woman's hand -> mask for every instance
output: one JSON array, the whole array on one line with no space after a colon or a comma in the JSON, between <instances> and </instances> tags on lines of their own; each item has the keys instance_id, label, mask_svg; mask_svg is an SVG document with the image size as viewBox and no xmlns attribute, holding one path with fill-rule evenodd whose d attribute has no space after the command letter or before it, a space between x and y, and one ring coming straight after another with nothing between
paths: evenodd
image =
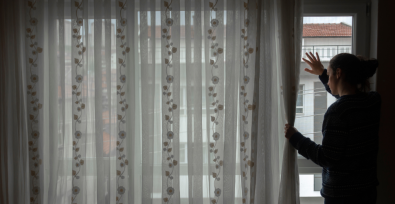
<instances>
[{"instance_id":1,"label":"woman's hand","mask_svg":"<svg viewBox=\"0 0 395 204\"><path fill-rule=\"evenodd\" d=\"M320 61L320 59L318 54L316 51L316 57L310 52L311 53L306 53L306 54L309 59L309 60L302 58L311 68L311 70L307 68L303 69L307 72L316 75L321 75L323 72L325 68L324 67Z\"/></svg>"},{"instance_id":2,"label":"woman's hand","mask_svg":"<svg viewBox=\"0 0 395 204\"><path fill-rule=\"evenodd\" d=\"M288 124L285 124L284 130L285 136L288 140L289 140L294 133L298 132L298 130L296 128L292 127Z\"/></svg>"}]
</instances>

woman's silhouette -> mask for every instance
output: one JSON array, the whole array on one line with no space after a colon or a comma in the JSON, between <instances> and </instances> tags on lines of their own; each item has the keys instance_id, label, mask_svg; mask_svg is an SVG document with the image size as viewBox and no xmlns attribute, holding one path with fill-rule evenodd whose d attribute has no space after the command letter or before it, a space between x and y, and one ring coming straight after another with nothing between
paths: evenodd
<instances>
[{"instance_id":1,"label":"woman's silhouette","mask_svg":"<svg viewBox=\"0 0 395 204\"><path fill-rule=\"evenodd\" d=\"M375 73L379 62L375 59L366 59L362 57L346 53L342 53L337 55L330 60L328 68L324 69L317 52L315 57L312 53L306 53L309 59L303 59L312 69L305 68L305 71L315 75L319 75L319 78L324 85L327 91L338 99L330 106L325 114L322 129L323 138L322 145L317 144L301 134L293 127L285 125L285 136L298 151L298 153L322 167L322 185L321 194L325 199L325 204L349 204L353 203L364 204L372 204L376 203L377 192L376 187L378 184L376 168L377 170L378 137L380 114L381 100L380 95L376 92L369 92L369 83L368 79Z\"/></svg>"}]
</instances>

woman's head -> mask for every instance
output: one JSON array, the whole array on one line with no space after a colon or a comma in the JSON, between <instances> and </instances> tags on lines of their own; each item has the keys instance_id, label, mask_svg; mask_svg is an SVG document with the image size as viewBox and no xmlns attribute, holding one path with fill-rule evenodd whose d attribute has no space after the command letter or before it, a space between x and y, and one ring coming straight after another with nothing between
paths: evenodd
<instances>
[{"instance_id":1,"label":"woman's head","mask_svg":"<svg viewBox=\"0 0 395 204\"><path fill-rule=\"evenodd\" d=\"M370 85L368 79L374 75L378 66L378 59L367 59L361 56L356 56L352 54L346 53L341 53L332 58L329 63L328 76L329 74L329 80L328 84L331 90L333 95L339 95L338 91L354 91L352 90L344 90L347 89L353 89L362 92L366 92L370 90Z\"/></svg>"}]
</instances>

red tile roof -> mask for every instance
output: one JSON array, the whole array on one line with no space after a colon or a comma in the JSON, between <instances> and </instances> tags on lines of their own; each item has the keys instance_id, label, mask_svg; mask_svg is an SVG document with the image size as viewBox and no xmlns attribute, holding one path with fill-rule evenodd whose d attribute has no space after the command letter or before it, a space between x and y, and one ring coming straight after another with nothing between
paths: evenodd
<instances>
[{"instance_id":1,"label":"red tile roof","mask_svg":"<svg viewBox=\"0 0 395 204\"><path fill-rule=\"evenodd\" d=\"M303 37L351 37L352 35L352 28L351 26L344 23L341 23L337 24L333 23L334 24L303 24Z\"/></svg>"}]
</instances>

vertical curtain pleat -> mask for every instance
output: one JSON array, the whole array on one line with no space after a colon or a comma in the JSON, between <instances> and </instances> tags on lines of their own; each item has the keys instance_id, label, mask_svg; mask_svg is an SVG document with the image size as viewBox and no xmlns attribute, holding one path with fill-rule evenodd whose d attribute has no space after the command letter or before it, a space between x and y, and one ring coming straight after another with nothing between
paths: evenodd
<instances>
[{"instance_id":1,"label":"vertical curtain pleat","mask_svg":"<svg viewBox=\"0 0 395 204\"><path fill-rule=\"evenodd\" d=\"M104 37L104 48L103 46L104 54L104 63L103 73L105 76L101 79L105 80L106 88L102 93L105 98L103 104L108 112L103 113L102 119L105 124L103 127L103 146L101 147L105 158L103 162L102 168L104 180L103 182L104 189L100 192L98 189L98 193L105 195L103 203L115 203L116 201L115 191L116 181L115 182L116 174L115 168L116 164L115 157L116 159L116 153L114 149L116 145L116 131L117 125L111 122L116 121L116 116L117 106L115 106L117 97L116 92L116 79L113 78L112 73L113 68L111 64L111 59L113 48L117 47L114 41L115 35L115 25L112 25L112 16L115 12L113 10L115 2L110 0L104 0L103 5L103 10L104 29L103 33ZM99 177L101 174L97 173Z\"/></svg>"},{"instance_id":2,"label":"vertical curtain pleat","mask_svg":"<svg viewBox=\"0 0 395 204\"><path fill-rule=\"evenodd\" d=\"M250 128L251 140L251 145L250 158L246 158L247 163L246 163L249 167L249 174L250 180L249 189L250 203L254 203L256 194L255 187L256 189L256 179L257 175L256 173L257 167L256 169L258 146L257 140L258 132L258 117L259 109L265 107L257 104L264 104L259 99L259 94L261 87L259 82L260 76L260 71L266 70L261 68L259 61L259 57L256 61L256 57L260 49L259 44L260 38L255 37L260 35L258 28L260 21L257 15L258 7L258 1L247 1L248 5L247 22L243 22L246 24L248 32L247 34L248 38L245 51L243 52L248 52L248 62L247 72L251 82L247 83L252 85L252 91L247 94L251 94L249 101L245 107L250 111L251 119L249 122L251 122ZM244 83L247 81L244 79Z\"/></svg>"},{"instance_id":3,"label":"vertical curtain pleat","mask_svg":"<svg viewBox=\"0 0 395 204\"><path fill-rule=\"evenodd\" d=\"M259 37L259 50L257 50L256 66L265 67L259 70L259 101L260 101L258 117L258 135L279 135L277 126L279 117L277 101L279 87L272 85L277 83L277 77L274 51L276 45L274 36L275 36L274 22L269 19L273 19L274 13L273 1L267 1L258 3L258 9L257 18L259 18L257 40ZM257 137L257 155L256 174L258 175L256 179L255 198L255 203L278 203L279 179L279 157L277 149L278 149L278 137ZM265 184L271 184L272 188L267 188Z\"/></svg>"},{"instance_id":4,"label":"vertical curtain pleat","mask_svg":"<svg viewBox=\"0 0 395 204\"><path fill-rule=\"evenodd\" d=\"M210 192L213 192L211 171L210 166L212 161L211 160L209 149L210 149L209 145L210 137L210 118L209 114L210 108L210 99L208 96L208 89L211 79L211 75L209 63L210 59L210 50L209 39L207 39L208 33L209 28L210 30L210 23L211 19L210 17L211 13L211 9L209 6L209 0L202 1L203 14L202 21L203 27L202 25L203 30L202 32L203 38L201 43L203 44L203 55L202 60L204 63L202 67L203 84L202 91L203 91L202 95L205 95L205 101L203 101L203 107L204 109L202 114L206 117L202 121L206 123L203 126L203 130L207 130L203 135L205 148L202 150L206 152L204 154L205 160L208 163L204 165L205 169L204 170L204 184L205 188L203 194L204 198L203 202L210 202L212 196Z\"/></svg>"},{"instance_id":5,"label":"vertical curtain pleat","mask_svg":"<svg viewBox=\"0 0 395 204\"><path fill-rule=\"evenodd\" d=\"M279 12L281 17L279 28L282 31L279 36L280 56L289 56L289 60L281 61L280 68L282 77L283 93L286 118L289 125L293 126L295 121L295 115L297 94L299 81L300 64L299 59L301 47L301 34L298 32L302 32L302 0L286 1L281 1L278 1ZM285 141L282 164L280 190L279 201L280 204L300 204L299 193L299 176L297 162L297 154L295 149L290 145L289 141ZM281 5L289 4L291 6L281 6Z\"/></svg>"},{"instance_id":6,"label":"vertical curtain pleat","mask_svg":"<svg viewBox=\"0 0 395 204\"><path fill-rule=\"evenodd\" d=\"M177 165L174 165L174 159L173 162L174 167L173 174L173 184L175 191L174 190L173 203L180 203L180 191L181 193L180 184L181 181L180 176L180 166L179 162L180 156L180 137L182 136L180 133L180 110L182 105L180 99L181 95L181 91L180 86L182 80L181 77L180 55L181 51L181 36L180 27L181 23L180 12L180 0L173 0L172 6L171 16L174 21L173 24L171 33L172 37L173 47L177 48L177 51L173 53L173 57L172 59L173 63L173 67L170 69L173 69L174 80L172 88L172 98L174 104L178 104L178 108L173 107L173 130L174 134L173 147L173 151L174 157L177 162Z\"/></svg>"},{"instance_id":7,"label":"vertical curtain pleat","mask_svg":"<svg viewBox=\"0 0 395 204\"><path fill-rule=\"evenodd\" d=\"M48 26L48 41L46 42L48 51L48 57L45 58L45 61L48 66L44 66L45 72L48 72L48 96L48 100L44 103L48 105L49 111L47 112L49 124L46 128L49 132L43 136L51 136L44 139L48 141L45 145L49 147L47 151L52 152L52 154L44 154L44 156L48 156L48 163L44 163L47 175L49 175L48 184L44 189L48 189L47 195L44 199L43 203L57 203L58 179L64 178L58 176L62 174L63 158L63 150L59 151L59 144L62 144L62 131L63 129L61 124L63 124L62 98L60 94L65 93L58 88L62 87L61 81L64 80L64 60L64 17L63 6L64 2L62 0L58 1L52 1L48 2L48 14L46 19ZM59 4L63 7L58 8Z\"/></svg>"},{"instance_id":8,"label":"vertical curtain pleat","mask_svg":"<svg viewBox=\"0 0 395 204\"><path fill-rule=\"evenodd\" d=\"M92 86L92 81L88 75L87 69L88 65L94 63L89 61L94 50L89 49L91 45L89 42L88 30L89 22L88 16L89 10L94 9L89 7L87 0L82 0L80 1L70 1L70 12L71 20L70 24L71 40L71 55L70 64L72 91L71 103L72 119L72 154L72 196L71 201L74 203L85 203L93 196L85 196L89 191L88 187L89 181L88 182L89 177L86 175L87 169L94 163L87 160L88 145L94 133L91 128L91 121L87 120L94 112L94 102L88 98L91 94L88 87Z\"/></svg>"},{"instance_id":9,"label":"vertical curtain pleat","mask_svg":"<svg viewBox=\"0 0 395 204\"><path fill-rule=\"evenodd\" d=\"M46 63L43 56L48 54L48 48L45 42L45 37L48 37L44 29L46 27L45 16L44 2L38 1L32 1L30 2L24 2L26 30L21 30L27 32L25 43L25 59L21 59L21 61L26 63L26 78L27 92L26 103L27 101L26 116L23 118L28 118L27 125L27 130L29 150L29 168L30 176L29 180L30 184L30 202L37 203L44 203L44 196L48 196L45 190L45 183L48 178L44 171L42 161L48 158L44 153L48 146L47 140L44 139L48 133L44 128L48 122L47 114L50 106L44 106L46 99L46 93L43 92L49 90L43 85L48 83L48 76L45 72ZM17 147L23 147L27 144L23 141L22 146ZM23 161L19 158L17 163ZM21 117L19 121L24 121Z\"/></svg>"},{"instance_id":10,"label":"vertical curtain pleat","mask_svg":"<svg viewBox=\"0 0 395 204\"><path fill-rule=\"evenodd\" d=\"M203 203L203 153L202 110L202 69L203 65L202 60L202 52L203 48L202 39L201 4L201 1L195 1L193 5L188 1L186 1L185 39L186 47L186 85L188 117L188 134L187 139L188 153L187 151L188 159L188 189L189 203Z\"/></svg>"},{"instance_id":11,"label":"vertical curtain pleat","mask_svg":"<svg viewBox=\"0 0 395 204\"><path fill-rule=\"evenodd\" d=\"M1 125L1 163L2 167L1 172L1 202L14 203L22 203L30 201L30 188L29 183L30 175L29 169L30 157L27 145L29 133L27 127L27 112L26 107L27 103L26 88L26 67L24 62L27 60L25 55L26 53L23 49L25 45L26 6L24 1L2 1L1 5L3 9L1 13L1 30L3 31L1 35L1 63L2 69L1 94L2 100Z\"/></svg>"},{"instance_id":12,"label":"vertical curtain pleat","mask_svg":"<svg viewBox=\"0 0 395 204\"><path fill-rule=\"evenodd\" d=\"M94 12L93 29L91 30L94 49L93 48L94 68L94 104L93 116L94 118L94 125L93 144L95 144L96 167L96 189L92 188L96 190L96 203L100 204L104 204L106 200L105 197L105 187L104 183L106 178L104 172L104 163L103 140L111 141L111 138L104 138L104 129L105 123L103 123L103 117L105 114L110 112L107 107L104 107L105 98L106 94L102 91L110 85L106 80L105 73L105 69L103 69L103 64L105 64L105 57L101 57L104 51L105 39L103 42L103 16L104 18L103 3L105 3L101 0L93 1L94 7ZM102 86L106 83L106 87ZM101 176L97 176L98 175L103 175ZM89 24L92 22L88 22Z\"/></svg>"},{"instance_id":13,"label":"vertical curtain pleat","mask_svg":"<svg viewBox=\"0 0 395 204\"><path fill-rule=\"evenodd\" d=\"M58 65L59 69L58 74L58 82L57 88L59 109L58 110L59 142L56 146L60 149L58 156L58 174L56 178L56 190L54 196L54 200L49 200L49 203L69 203L67 202L71 197L71 192L67 190L71 188L70 183L67 176L72 174L71 166L66 159L69 152L66 147L68 146L66 140L67 142L66 116L67 107L68 103L66 103L66 86L65 88L66 80L66 62L65 64L66 52L65 46L66 36L70 33L66 33L66 28L65 11L65 0L58 0L56 7L52 8L57 11L58 29L58 38L59 42L58 49L59 56Z\"/></svg>"},{"instance_id":14,"label":"vertical curtain pleat","mask_svg":"<svg viewBox=\"0 0 395 204\"><path fill-rule=\"evenodd\" d=\"M225 21L225 0L220 0L215 3L215 16L212 16L211 22L212 28L215 28L215 32L212 36L210 46L210 51L213 55L209 59L215 61L214 65L209 65L212 74L211 83L215 87L211 94L212 100L209 108L214 110L210 111L210 130L212 130L210 137L210 142L216 142L215 148L211 148L210 152L213 163L210 173L214 172L217 174L215 179L213 178L211 185L213 185L210 194L213 193L212 199L216 199L218 203L223 203L224 177L223 158L224 160L224 140L227 135L225 135L225 112L226 108L225 93L226 88L225 86L226 82L225 57L225 30L226 26ZM216 84L214 76L219 78L219 82ZM215 19L219 22L218 26L215 26ZM216 117L214 121L211 118L212 116ZM214 35L217 39L212 39ZM215 101L215 105L211 104Z\"/></svg>"},{"instance_id":15,"label":"vertical curtain pleat","mask_svg":"<svg viewBox=\"0 0 395 204\"><path fill-rule=\"evenodd\" d=\"M139 61L137 47L138 49L137 36L138 28L136 18L137 14L134 0L128 0L126 10L124 16L127 20L126 31L127 44L130 50L126 55L127 65L125 70L124 70L128 78L126 85L127 87L127 94L126 98L129 109L126 116L128 123L125 127L128 134L127 142L125 143L127 155L125 156L129 159L128 170L128 179L123 180L128 184L128 188L126 192L128 203L138 203L140 202L137 189L140 189L141 179L139 175L140 170L136 169L141 165L139 146L140 148L140 141L135 139L140 137L139 130L140 125L136 123L140 120L140 113L138 112L141 108L136 108L136 104L139 104L138 100L139 92L135 91L140 89L138 77L139 78L137 70ZM119 49L118 45L117 43L117 49Z\"/></svg>"},{"instance_id":16,"label":"vertical curtain pleat","mask_svg":"<svg viewBox=\"0 0 395 204\"><path fill-rule=\"evenodd\" d=\"M194 71L192 68L192 29L191 31L192 25L191 21L192 19L191 2L186 0L185 5L185 51L185 62L186 64L185 69L186 73L187 105L186 110L187 108L187 141L188 149L187 153L188 157L187 156L188 161L188 173L187 171L188 179L188 203L194 203L194 198L193 193L194 187L193 178L194 180L193 168L194 170L193 161L193 154L195 146L193 141L193 128L192 130L193 123L192 116L195 112L193 102L193 98L194 94L190 94L193 88L196 83L194 76Z\"/></svg>"},{"instance_id":17,"label":"vertical curtain pleat","mask_svg":"<svg viewBox=\"0 0 395 204\"><path fill-rule=\"evenodd\" d=\"M237 100L239 95L238 90L239 85L238 81L239 77L239 71L233 67L235 66L239 67L241 64L241 55L239 51L240 45L240 40L236 40L240 35L240 24L238 20L240 13L238 5L238 1L234 0L235 1L227 1L226 8L227 13L226 16L226 42L225 55L226 61L225 65L226 69L225 102L226 110L225 108L224 130L224 147L223 170L223 203L235 203L236 185L236 171L237 173L236 166L238 160L236 156L237 148L237 135L238 127L237 129L238 107L238 102Z\"/></svg>"},{"instance_id":18,"label":"vertical curtain pleat","mask_svg":"<svg viewBox=\"0 0 395 204\"><path fill-rule=\"evenodd\" d=\"M256 160L257 136L256 128L257 117L256 113L259 108L257 95L259 88L257 82L259 74L259 67L256 74L255 57L257 50L256 38L253 37L257 35L256 6L257 2L253 1L242 1L240 5L241 11L241 45L239 49L242 55L242 62L240 66L240 97L239 101L240 111L240 117L239 130L240 146L241 150L240 157L240 161L242 201L248 203L255 203L255 190L256 168L255 164Z\"/></svg>"},{"instance_id":19,"label":"vertical curtain pleat","mask_svg":"<svg viewBox=\"0 0 395 204\"><path fill-rule=\"evenodd\" d=\"M190 176L193 176L193 203L203 203L204 187L203 185L204 181L204 161L204 149L203 145L204 141L203 134L204 136L203 127L203 118L202 114L203 112L202 108L204 103L202 99L203 69L204 65L202 61L203 59L202 53L203 49L203 45L202 40L205 39L202 35L202 22L202 1L195 1L194 10L195 10L193 20L192 18L193 30L193 66L190 66L193 68L194 72L193 76L195 77L194 84L194 90L188 90L188 94L194 93L194 97L193 102L194 106L193 125L193 143L194 143L192 155L193 156L192 160L187 161L193 164L193 174Z\"/></svg>"},{"instance_id":20,"label":"vertical curtain pleat","mask_svg":"<svg viewBox=\"0 0 395 204\"><path fill-rule=\"evenodd\" d=\"M162 58L160 62L162 66L161 79L161 90L163 90L162 103L162 135L163 146L162 157L162 174L162 201L165 203L179 203L180 201L180 144L180 118L180 109L182 105L180 102L180 84L181 80L180 53L182 50L180 46L180 0L168 1L160 1L161 15L161 27L160 36L162 36L161 41L161 48ZM155 37L157 31L153 31L151 35Z\"/></svg>"},{"instance_id":21,"label":"vertical curtain pleat","mask_svg":"<svg viewBox=\"0 0 395 204\"><path fill-rule=\"evenodd\" d=\"M140 66L141 74L141 90L140 94L141 102L141 116L142 114L141 122L142 130L141 134L142 152L142 186L141 190L142 198L142 203L152 203L153 201L152 197L153 187L153 162L154 153L153 155L154 129L152 126L154 123L154 113L155 91L155 69L154 65L149 63L149 51L154 50L154 43L152 42L154 33L148 24L148 16L152 17L151 12L148 12L150 3L156 4L153 2L145 1L140 3L140 52L141 68ZM151 29L151 39L148 35L149 29Z\"/></svg>"},{"instance_id":22,"label":"vertical curtain pleat","mask_svg":"<svg viewBox=\"0 0 395 204\"><path fill-rule=\"evenodd\" d=\"M73 158L72 152L73 140L72 126L71 124L73 120L72 107L72 67L71 51L72 45L71 21L70 20L71 8L68 1L63 0L58 2L57 10L59 15L59 63L60 84L58 88L60 92L60 110L62 114L59 119L61 130L61 134L62 138L58 147L60 148L59 160L62 161L59 167L60 170L58 178L57 193L57 203L71 203L72 193L71 189L73 185L72 178L73 161L68 158ZM69 63L65 62L68 58Z\"/></svg>"}]
</instances>

